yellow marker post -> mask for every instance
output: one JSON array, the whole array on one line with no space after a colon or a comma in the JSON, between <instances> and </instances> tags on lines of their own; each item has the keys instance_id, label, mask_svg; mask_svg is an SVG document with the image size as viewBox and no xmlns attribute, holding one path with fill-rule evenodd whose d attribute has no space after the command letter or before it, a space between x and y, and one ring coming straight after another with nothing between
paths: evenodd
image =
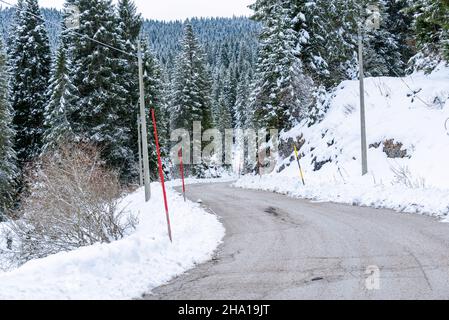
<instances>
[{"instance_id":1,"label":"yellow marker post","mask_svg":"<svg viewBox=\"0 0 449 320\"><path fill-rule=\"evenodd\" d=\"M300 177L302 180L303 185L305 186L305 181L303 172L300 162L299 154L297 148L295 144L294 148L295 154L299 168L300 172Z\"/></svg>"}]
</instances>

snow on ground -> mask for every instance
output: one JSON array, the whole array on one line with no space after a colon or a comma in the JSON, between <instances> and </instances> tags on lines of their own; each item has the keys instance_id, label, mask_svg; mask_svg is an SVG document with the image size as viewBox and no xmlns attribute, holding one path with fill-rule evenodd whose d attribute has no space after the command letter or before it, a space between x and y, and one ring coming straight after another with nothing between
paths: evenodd
<instances>
[{"instance_id":1,"label":"snow on ground","mask_svg":"<svg viewBox=\"0 0 449 320\"><path fill-rule=\"evenodd\" d=\"M32 261L13 271L0 273L0 299L96 299L100 300L137 298L197 265L210 259L223 237L225 232L217 217L204 211L199 205L191 202L184 203L182 197L173 190L168 188L169 205L174 241L172 245L168 238L166 220L160 183L152 183L153 198L148 204L144 200L144 190L141 189L125 198L121 203L131 212L138 214L140 222L135 232L122 240L109 244L100 244L66 253L62 253L38 260Z\"/></svg>"},{"instance_id":2,"label":"snow on ground","mask_svg":"<svg viewBox=\"0 0 449 320\"><path fill-rule=\"evenodd\" d=\"M301 151L304 157L301 161L304 168L307 186L300 184L298 166L288 158L278 164L290 165L283 171L262 177L246 176L235 184L239 187L268 190L303 198L351 204L388 208L410 213L423 213L448 218L449 210L449 170L447 166L449 158L449 108L449 68L441 66L429 76L419 73L403 78L380 77L366 79L367 127L368 145L380 144L379 148L372 145L369 151L369 174L361 178L359 90L359 81L345 81L335 91L328 111L323 121L309 128L303 123L283 135L283 138L303 136L306 142ZM388 158L381 143L391 139L404 145L401 150L407 153L406 158ZM313 162L321 162L325 163L321 169L317 171Z\"/></svg>"}]
</instances>

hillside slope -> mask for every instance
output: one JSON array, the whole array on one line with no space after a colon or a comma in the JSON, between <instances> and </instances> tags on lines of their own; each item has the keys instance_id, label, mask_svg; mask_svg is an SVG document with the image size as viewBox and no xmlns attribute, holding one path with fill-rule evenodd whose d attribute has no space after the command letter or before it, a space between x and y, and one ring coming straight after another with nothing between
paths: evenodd
<instances>
[{"instance_id":1,"label":"hillside slope","mask_svg":"<svg viewBox=\"0 0 449 320\"><path fill-rule=\"evenodd\" d=\"M305 188L300 181L298 166L291 156L280 160L276 172L264 177L245 177L235 184L240 187L269 190L312 199L395 209L399 211L422 213L440 216L447 216L449 212L449 171L447 167L449 156L449 68L440 65L430 76L419 72L404 78L368 78L366 82L367 117L367 132L369 148L369 174L361 178L361 159L359 89L358 81L344 81L329 98L329 108L322 122L308 128L305 121L281 137L285 140L292 138L302 144L300 137L303 137L304 144L301 149L306 181Z\"/></svg>"}]
</instances>

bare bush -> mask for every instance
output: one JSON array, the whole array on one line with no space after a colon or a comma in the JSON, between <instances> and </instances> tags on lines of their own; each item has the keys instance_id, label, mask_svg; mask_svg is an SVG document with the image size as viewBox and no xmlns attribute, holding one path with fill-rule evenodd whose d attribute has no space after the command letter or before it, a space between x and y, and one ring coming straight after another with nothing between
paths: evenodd
<instances>
[{"instance_id":1,"label":"bare bush","mask_svg":"<svg viewBox=\"0 0 449 320\"><path fill-rule=\"evenodd\" d=\"M135 228L136 218L119 207L119 202L122 192L119 181L118 174L105 169L100 159L99 153L93 146L76 144L66 144L57 151L43 156L38 167L29 171L28 178L30 185L30 195L25 199L20 218L12 222L12 230L19 240L16 247L18 258L23 262L37 258L42 258L63 251L69 251L80 247L92 245L96 243L106 243L123 238L129 230Z\"/></svg>"},{"instance_id":2,"label":"bare bush","mask_svg":"<svg viewBox=\"0 0 449 320\"><path fill-rule=\"evenodd\" d=\"M426 188L426 183L425 179L421 177L417 178L414 178L411 172L407 166L399 166L397 167L391 167L391 169L394 175L395 179L393 183L403 185L409 188L414 189Z\"/></svg>"}]
</instances>

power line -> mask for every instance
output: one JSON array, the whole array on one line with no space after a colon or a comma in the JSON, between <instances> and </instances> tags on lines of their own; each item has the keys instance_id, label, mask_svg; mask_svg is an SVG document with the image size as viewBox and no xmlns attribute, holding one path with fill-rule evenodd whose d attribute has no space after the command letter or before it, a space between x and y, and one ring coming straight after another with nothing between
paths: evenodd
<instances>
[{"instance_id":1,"label":"power line","mask_svg":"<svg viewBox=\"0 0 449 320\"><path fill-rule=\"evenodd\" d=\"M132 57L136 59L137 59L137 56L118 48L112 46L95 39L92 38L84 34L79 33L72 29L69 29L69 33L70 32L74 34L85 38L103 46L121 53ZM29 14L30 15L39 19L43 19L43 18L33 13L27 9L25 9L24 12ZM10 6L13 7L18 7L4 0L0 0L0 2ZM45 22L48 23L54 26L59 27L59 26L55 24L48 21Z\"/></svg>"}]
</instances>

